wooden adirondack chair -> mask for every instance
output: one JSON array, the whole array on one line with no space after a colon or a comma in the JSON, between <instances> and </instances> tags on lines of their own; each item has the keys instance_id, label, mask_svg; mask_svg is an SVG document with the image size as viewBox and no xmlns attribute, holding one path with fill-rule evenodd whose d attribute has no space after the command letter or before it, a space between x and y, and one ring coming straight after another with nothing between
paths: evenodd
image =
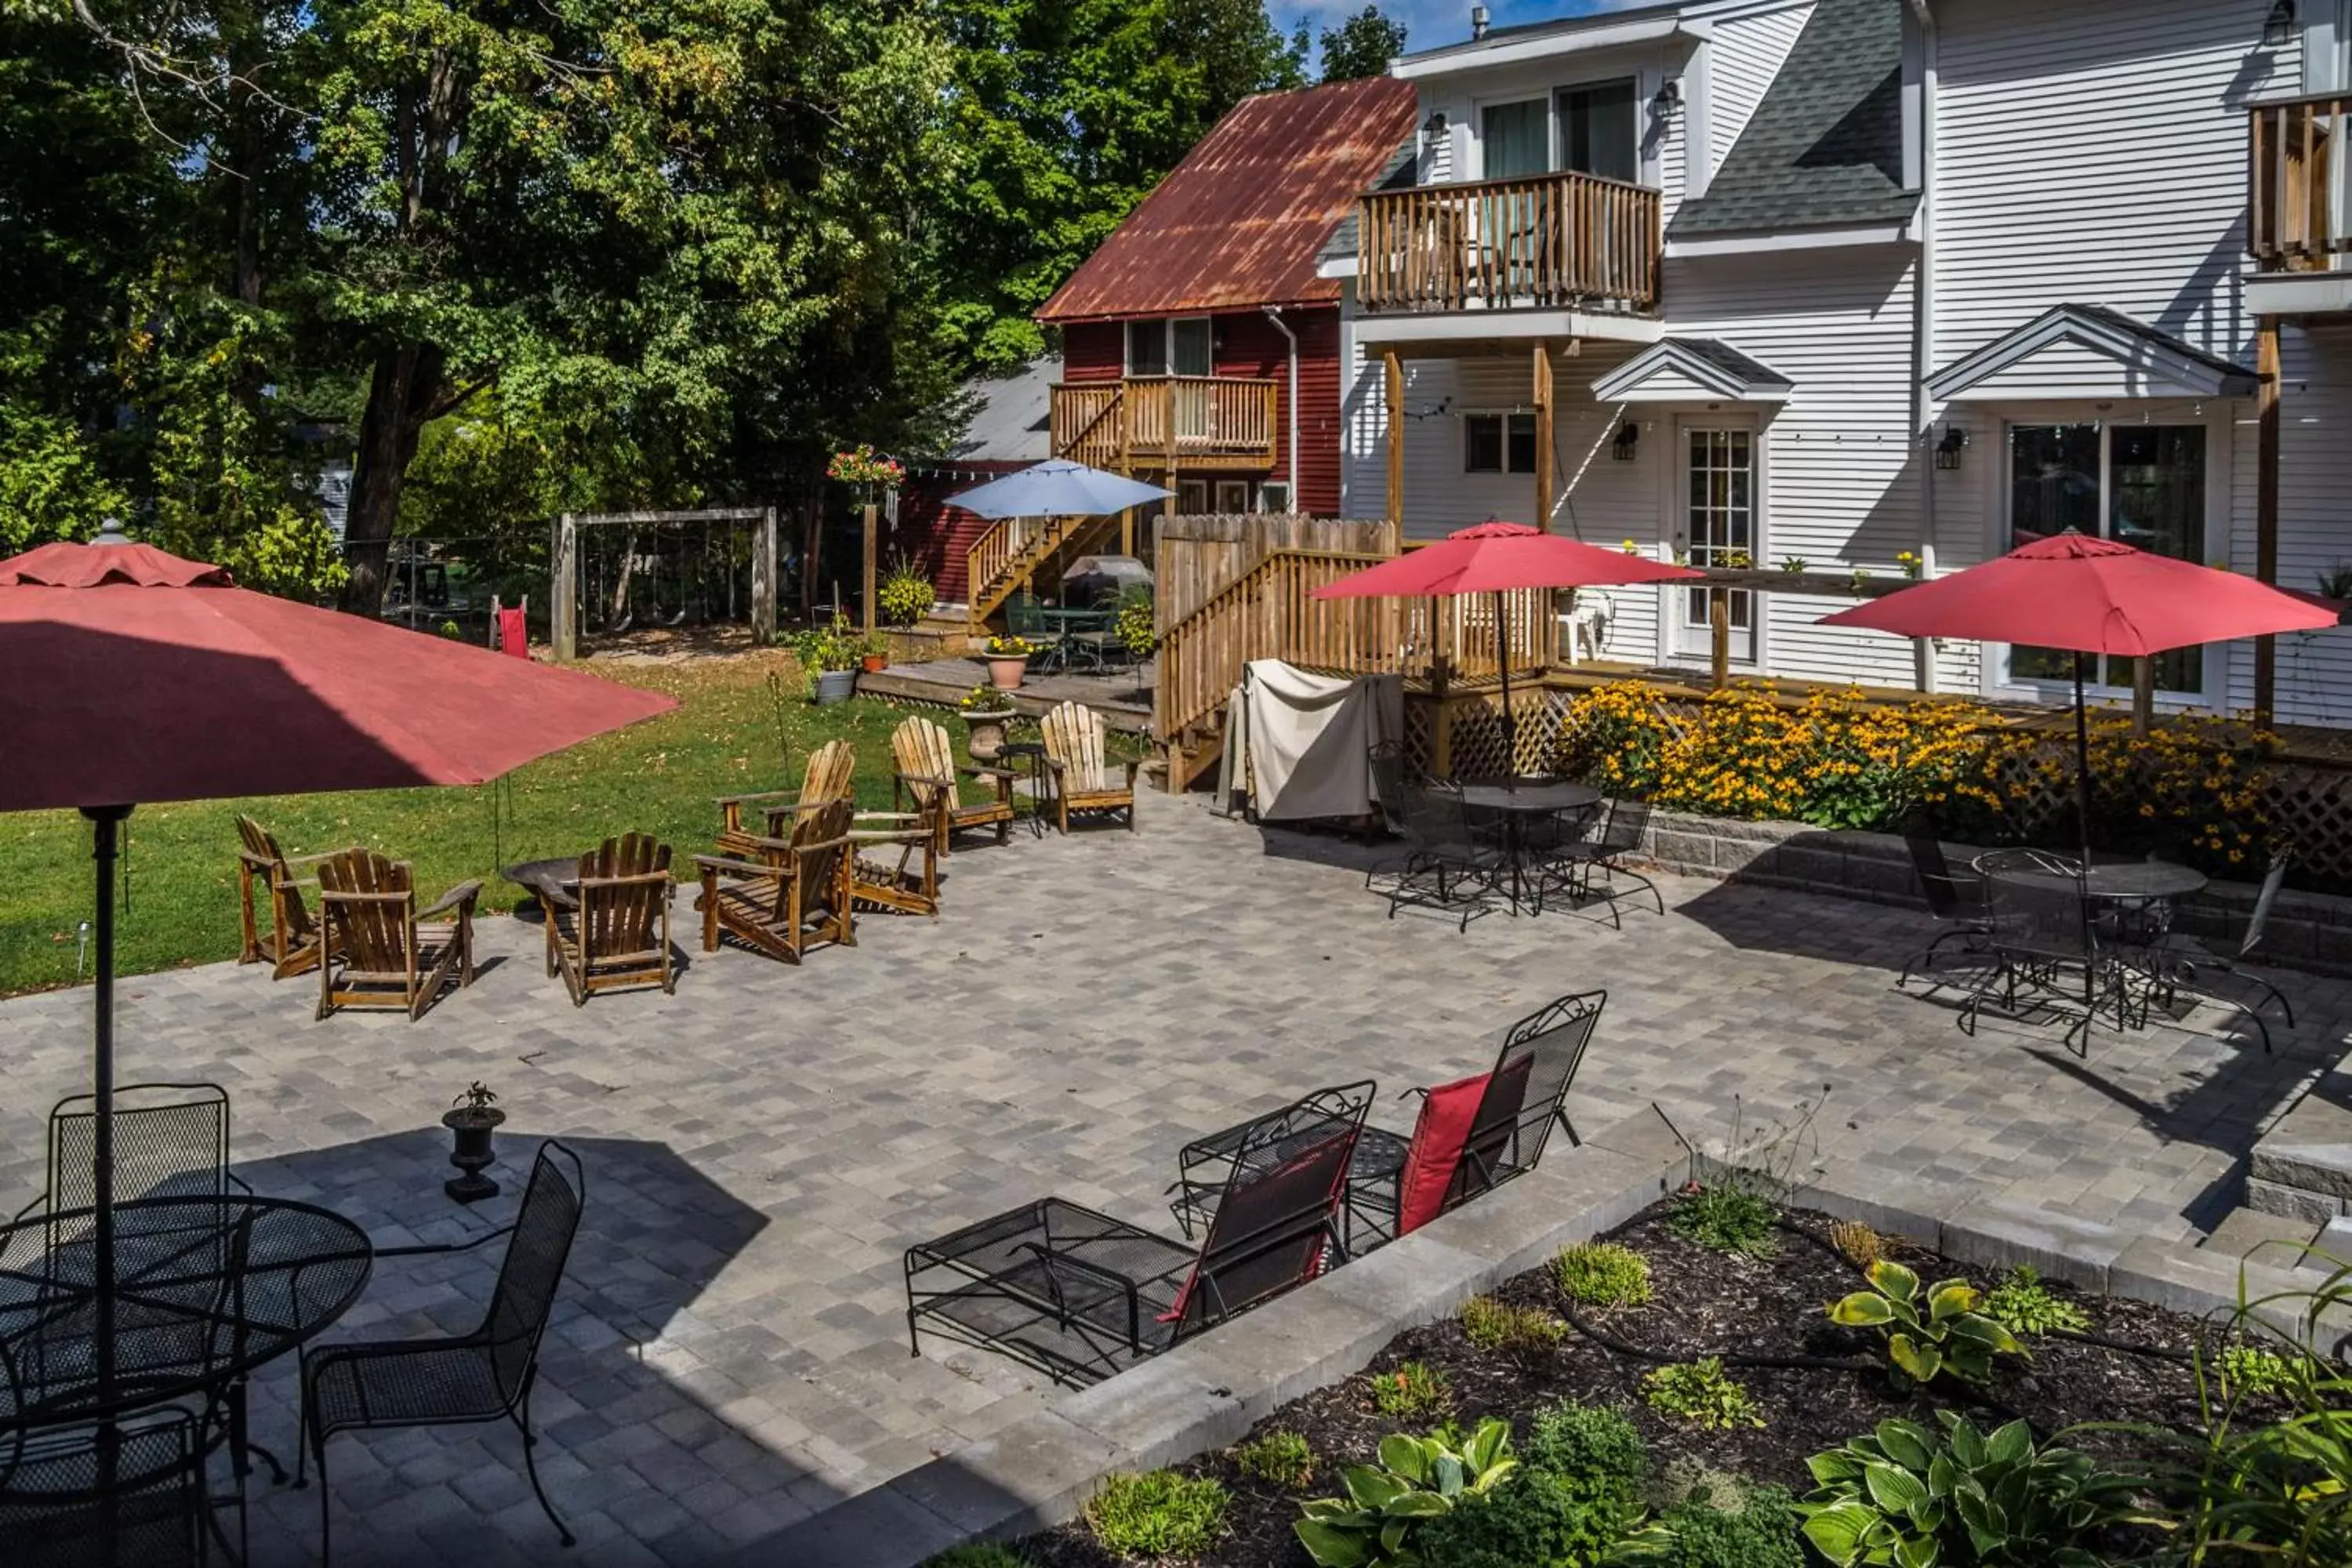
<instances>
[{"instance_id":1,"label":"wooden adirondack chair","mask_svg":"<svg viewBox=\"0 0 2352 1568\"><path fill-rule=\"evenodd\" d=\"M910 799L916 813L935 813L939 819L937 854L949 855L952 832L994 826L999 845L1006 842L1014 816L1013 773L1009 770L971 765L958 767L948 731L933 720L917 714L903 721L893 732L892 744L895 764L894 804L903 810ZM967 805L959 798L958 773L991 784L992 797Z\"/></svg>"},{"instance_id":2,"label":"wooden adirondack chair","mask_svg":"<svg viewBox=\"0 0 2352 1568\"><path fill-rule=\"evenodd\" d=\"M935 918L939 911L938 858L945 830L940 817L945 803L934 793L931 809L911 813L856 813L849 836L851 884L853 902ZM879 823L893 825L886 827L866 826Z\"/></svg>"},{"instance_id":3,"label":"wooden adirondack chair","mask_svg":"<svg viewBox=\"0 0 2352 1568\"><path fill-rule=\"evenodd\" d=\"M461 988L473 979L472 916L483 884L478 880L459 884L424 910L417 910L410 867L365 848L352 848L331 857L319 866L323 949L319 1016L322 1020L341 1005L403 1006L413 1020L422 1016L454 973Z\"/></svg>"},{"instance_id":4,"label":"wooden adirondack chair","mask_svg":"<svg viewBox=\"0 0 2352 1568\"><path fill-rule=\"evenodd\" d=\"M317 889L314 867L331 857L326 854L290 858L284 855L274 837L248 816L236 817L242 846L237 856L241 920L240 964L268 961L274 980L306 973L320 963L320 928L305 902L304 889ZM257 880L265 889L269 906L269 931L260 932L255 900Z\"/></svg>"},{"instance_id":5,"label":"wooden adirondack chair","mask_svg":"<svg viewBox=\"0 0 2352 1568\"><path fill-rule=\"evenodd\" d=\"M1106 725L1100 715L1074 701L1066 701L1048 713L1042 724L1042 737L1061 832L1067 834L1072 811L1125 810L1129 832L1135 831L1134 784L1140 763L1133 760L1119 765L1107 761L1105 748ZM1114 769L1124 766L1124 781L1116 777Z\"/></svg>"},{"instance_id":6,"label":"wooden adirondack chair","mask_svg":"<svg viewBox=\"0 0 2352 1568\"><path fill-rule=\"evenodd\" d=\"M719 798L722 825L718 845L721 856L755 861L761 858L757 847L760 837L790 837L789 819L803 811L833 800L851 798L855 752L845 740L834 740L815 749L806 759L801 790L759 793ZM755 834L743 824L743 811L748 805L764 812L766 834Z\"/></svg>"},{"instance_id":7,"label":"wooden adirondack chair","mask_svg":"<svg viewBox=\"0 0 2352 1568\"><path fill-rule=\"evenodd\" d=\"M796 965L812 940L855 946L850 832L855 809L846 797L820 803L796 814L789 837L743 837L740 840L758 859L730 855L696 857L702 889L696 907L703 916L703 950L717 952L723 936L730 936L759 952Z\"/></svg>"},{"instance_id":8,"label":"wooden adirondack chair","mask_svg":"<svg viewBox=\"0 0 2352 1568\"><path fill-rule=\"evenodd\" d=\"M670 931L670 906L675 885L670 874L671 849L648 835L631 833L580 858L572 909L550 904L545 910L548 973L562 973L576 1005L583 1005L594 991L656 984L672 995L675 988Z\"/></svg>"}]
</instances>

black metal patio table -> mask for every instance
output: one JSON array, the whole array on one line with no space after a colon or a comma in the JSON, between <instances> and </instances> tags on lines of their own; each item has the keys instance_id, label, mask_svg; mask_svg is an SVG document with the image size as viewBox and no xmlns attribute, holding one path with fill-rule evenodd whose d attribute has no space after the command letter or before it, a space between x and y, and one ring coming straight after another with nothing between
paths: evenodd
<instances>
[{"instance_id":1,"label":"black metal patio table","mask_svg":"<svg viewBox=\"0 0 2352 1568\"><path fill-rule=\"evenodd\" d=\"M0 1430L109 1421L174 1399L215 1396L257 1368L298 1348L337 1321L364 1289L373 1265L373 1246L360 1226L328 1209L287 1200L229 1194L134 1199L114 1204L114 1267L110 1283L95 1279L92 1209L59 1211L0 1226L0 1256L18 1255L5 1244L22 1234L38 1235L43 1245L20 1266L0 1270L0 1346L13 1367L14 1407L0 1409ZM102 1289L111 1297L111 1356L101 1356L96 1337ZM244 1433L230 1435L241 1458Z\"/></svg>"},{"instance_id":2,"label":"black metal patio table","mask_svg":"<svg viewBox=\"0 0 2352 1568\"><path fill-rule=\"evenodd\" d=\"M579 857L544 858L504 867L499 873L502 879L531 893L539 901L543 910L575 907Z\"/></svg>"},{"instance_id":3,"label":"black metal patio table","mask_svg":"<svg viewBox=\"0 0 2352 1568\"><path fill-rule=\"evenodd\" d=\"M1568 814L1588 812L1600 805L1602 796L1596 788L1570 781L1502 780L1465 782L1460 787L1460 797L1465 810L1495 814L1503 823L1511 873L1510 897L1513 913L1517 914L1525 902L1524 868L1528 824Z\"/></svg>"}]
</instances>

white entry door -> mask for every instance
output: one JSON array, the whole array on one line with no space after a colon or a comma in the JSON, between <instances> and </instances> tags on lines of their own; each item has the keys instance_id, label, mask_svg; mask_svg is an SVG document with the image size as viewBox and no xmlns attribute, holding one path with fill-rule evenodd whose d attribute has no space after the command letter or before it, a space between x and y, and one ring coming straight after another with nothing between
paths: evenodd
<instances>
[{"instance_id":1,"label":"white entry door","mask_svg":"<svg viewBox=\"0 0 2352 1568\"><path fill-rule=\"evenodd\" d=\"M1676 527L1691 566L1736 568L1753 565L1758 558L1759 507L1759 434L1750 424L1685 423L1678 426ZM1708 588L1669 589L1675 611L1670 616L1675 656L1686 659L1710 659L1713 647ZM1727 593L1730 625L1730 658L1736 663L1754 665L1758 658L1755 595L1745 590Z\"/></svg>"}]
</instances>

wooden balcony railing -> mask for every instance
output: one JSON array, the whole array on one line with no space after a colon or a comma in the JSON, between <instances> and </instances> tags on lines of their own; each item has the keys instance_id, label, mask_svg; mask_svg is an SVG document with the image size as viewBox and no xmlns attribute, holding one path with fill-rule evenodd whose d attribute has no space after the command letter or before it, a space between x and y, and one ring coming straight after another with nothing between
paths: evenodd
<instances>
[{"instance_id":1,"label":"wooden balcony railing","mask_svg":"<svg viewBox=\"0 0 2352 1568\"><path fill-rule=\"evenodd\" d=\"M2250 110L2249 251L2263 272L2324 270L2336 266L2336 258L2352 248L2352 212L2347 212L2345 136L2352 128L2352 95L2324 95L2256 104Z\"/></svg>"},{"instance_id":2,"label":"wooden balcony railing","mask_svg":"<svg viewBox=\"0 0 2352 1568\"><path fill-rule=\"evenodd\" d=\"M1655 311L1662 242L1660 194L1653 189L1574 172L1535 176L1422 186L1366 194L1360 200L1358 298L1367 310L1449 310L1465 309L1568 308L1634 314Z\"/></svg>"},{"instance_id":3,"label":"wooden balcony railing","mask_svg":"<svg viewBox=\"0 0 2352 1568\"><path fill-rule=\"evenodd\" d=\"M1117 468L1141 461L1156 467L1207 460L1223 466L1272 466L1276 453L1277 381L1259 378L1181 377L1135 378L1117 383L1058 384L1052 389L1050 429L1054 453L1098 468Z\"/></svg>"}]
</instances>

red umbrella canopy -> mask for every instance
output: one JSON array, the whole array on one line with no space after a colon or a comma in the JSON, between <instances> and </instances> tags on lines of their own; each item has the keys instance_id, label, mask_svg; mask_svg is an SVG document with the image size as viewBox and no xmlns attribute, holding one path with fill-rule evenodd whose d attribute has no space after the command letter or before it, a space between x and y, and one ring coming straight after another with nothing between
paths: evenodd
<instances>
[{"instance_id":1,"label":"red umbrella canopy","mask_svg":"<svg viewBox=\"0 0 2352 1568\"><path fill-rule=\"evenodd\" d=\"M226 572L144 546L49 544L0 563L0 736L6 737L6 762L0 765L0 811L356 789L480 784L535 758L676 707L669 697L234 587Z\"/></svg>"},{"instance_id":2,"label":"red umbrella canopy","mask_svg":"<svg viewBox=\"0 0 2352 1568\"><path fill-rule=\"evenodd\" d=\"M2335 610L2228 571L2143 552L2124 543L2068 532L2022 545L2001 557L1824 617L1821 624L1865 627L1910 637L1953 637L2137 658L2203 643L2333 626L2338 623Z\"/></svg>"},{"instance_id":3,"label":"red umbrella canopy","mask_svg":"<svg viewBox=\"0 0 2352 1568\"><path fill-rule=\"evenodd\" d=\"M1415 597L1505 592L1512 590L1631 584L1702 577L1700 572L1591 545L1517 523L1491 521L1451 534L1443 542L1401 555L1316 590L1313 597Z\"/></svg>"}]
</instances>

